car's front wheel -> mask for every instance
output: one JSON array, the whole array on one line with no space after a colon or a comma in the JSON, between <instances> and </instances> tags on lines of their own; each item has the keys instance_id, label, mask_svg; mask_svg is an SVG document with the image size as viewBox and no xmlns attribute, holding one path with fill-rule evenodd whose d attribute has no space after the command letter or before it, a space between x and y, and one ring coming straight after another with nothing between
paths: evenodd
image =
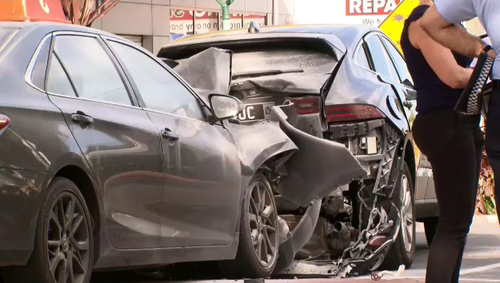
<instances>
[{"instance_id":1,"label":"car's front wheel","mask_svg":"<svg viewBox=\"0 0 500 283\"><path fill-rule=\"evenodd\" d=\"M235 278L265 278L270 276L274 270L277 261L279 248L279 231L277 209L272 189L265 175L258 171L254 176L249 183L243 204L240 219L240 235L238 251L236 258L232 261L220 262L221 271L228 277Z\"/></svg>"},{"instance_id":2,"label":"car's front wheel","mask_svg":"<svg viewBox=\"0 0 500 283\"><path fill-rule=\"evenodd\" d=\"M58 177L53 180L48 188L40 209L34 241L35 245L31 258L26 266L8 268L3 271L4 283L15 283L19 282L28 283L88 283L91 277L94 255L93 235L91 227L91 217L84 198L76 185L69 179Z\"/></svg>"},{"instance_id":3,"label":"car's front wheel","mask_svg":"<svg viewBox=\"0 0 500 283\"><path fill-rule=\"evenodd\" d=\"M399 188L394 191L393 198L393 202L399 207L401 214L401 224L398 236L387 254L381 267L382 269L397 270L401 264L408 268L412 265L415 257L415 243L416 227L414 219L415 215L414 190L413 183L410 170L405 161L402 173L396 187Z\"/></svg>"}]
</instances>

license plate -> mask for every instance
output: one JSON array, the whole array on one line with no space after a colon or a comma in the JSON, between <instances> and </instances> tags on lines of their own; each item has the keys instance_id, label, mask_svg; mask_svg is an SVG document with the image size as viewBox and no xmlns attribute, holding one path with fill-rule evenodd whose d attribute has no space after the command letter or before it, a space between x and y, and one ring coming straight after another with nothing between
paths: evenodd
<instances>
[{"instance_id":1,"label":"license plate","mask_svg":"<svg viewBox=\"0 0 500 283\"><path fill-rule=\"evenodd\" d=\"M274 106L274 103L266 103L262 104L248 104L244 106L244 110L239 114L237 115L236 119L240 120L241 121L252 121L261 120L269 118L271 111L271 107Z\"/></svg>"}]
</instances>

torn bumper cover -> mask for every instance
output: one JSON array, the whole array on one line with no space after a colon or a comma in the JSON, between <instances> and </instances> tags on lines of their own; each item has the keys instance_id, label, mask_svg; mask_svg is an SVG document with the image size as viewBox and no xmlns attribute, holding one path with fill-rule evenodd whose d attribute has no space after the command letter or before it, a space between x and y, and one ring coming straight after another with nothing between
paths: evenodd
<instances>
[{"instance_id":1,"label":"torn bumper cover","mask_svg":"<svg viewBox=\"0 0 500 283\"><path fill-rule=\"evenodd\" d=\"M278 184L275 188L282 198L300 207L307 208L298 225L290 232L280 246L280 255L275 272L280 272L286 269L293 263L295 256L303 246L307 244L313 234L318 219L323 197L339 186L350 183L354 179L359 179L366 176L366 172L354 156L342 144L312 136L295 128L287 121L288 117L280 107L274 106L272 110L271 120L248 125L243 125L232 123L226 123L239 149L243 175L250 175L272 157L281 156L273 162L274 168L282 176Z\"/></svg>"},{"instance_id":2,"label":"torn bumper cover","mask_svg":"<svg viewBox=\"0 0 500 283\"><path fill-rule=\"evenodd\" d=\"M280 253L275 272L282 272L292 264L297 253L311 239L318 219L323 197L330 193L336 187L350 183L353 179L361 179L367 174L355 157L341 144L312 136L297 129L288 123L286 115L280 107L275 106L272 110L271 120L279 123L280 127L295 144L299 150L292 155L283 166L287 169L287 176L281 180L277 189L281 196L299 206L308 207L297 226L290 232L288 237L280 246Z\"/></svg>"},{"instance_id":3,"label":"torn bumper cover","mask_svg":"<svg viewBox=\"0 0 500 283\"><path fill-rule=\"evenodd\" d=\"M345 146L339 143L316 137L301 131L292 126L287 120L287 117L280 107L276 106L272 108L271 120L279 123L280 127L285 133L295 144L299 148L284 165L288 173L286 177L282 179L277 190L283 197L297 205L305 208L312 201L317 198L323 198L336 188L342 185L349 184L351 181L365 177L367 173L363 168L359 162Z\"/></svg>"}]
</instances>

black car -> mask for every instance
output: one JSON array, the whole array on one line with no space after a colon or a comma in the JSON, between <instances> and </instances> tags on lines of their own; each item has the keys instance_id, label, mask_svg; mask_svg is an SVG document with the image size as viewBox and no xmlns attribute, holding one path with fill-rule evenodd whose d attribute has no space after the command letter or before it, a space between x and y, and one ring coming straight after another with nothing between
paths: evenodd
<instances>
[{"instance_id":1,"label":"black car","mask_svg":"<svg viewBox=\"0 0 500 283\"><path fill-rule=\"evenodd\" d=\"M299 249L308 241L319 215L320 197L355 178L362 178L366 173L359 163L343 145L310 136L292 127L280 107L273 107L271 121L250 125L238 125L227 120L243 111L239 99L227 95L211 94L205 102L162 61L140 47L117 36L93 29L68 24L2 22L0 26L0 266L5 283L31 282L42 283L67 282L89 282L92 270L130 269L186 262L216 261L229 277L268 277L277 266L287 267ZM282 198L306 209L304 220L294 229L283 229L275 198ZM334 158L323 158L324 151Z\"/></svg>"},{"instance_id":2,"label":"black car","mask_svg":"<svg viewBox=\"0 0 500 283\"><path fill-rule=\"evenodd\" d=\"M415 113L416 93L404 59L393 43L378 29L365 25L310 25L257 27L252 24L248 30L236 30L183 37L163 47L157 54L195 88L206 94L215 89L240 99L245 105L245 110L234 119L248 125L269 118L273 106L292 105L284 110L291 124L302 131L316 137L341 143L353 153L369 173L361 182L357 180L324 198L323 205L315 236L302 252L297 254L298 265L304 264L304 260L327 252L337 264L324 269L324 274L341 273L355 264L354 274L378 268L397 269L402 265L411 267L415 254L415 221L424 221L429 244L436 229L438 212L430 165L414 145L410 130ZM300 215L300 209L290 205L288 212L293 215ZM309 268L293 267L286 272L303 272ZM231 58L222 61L225 53ZM204 72L206 80L200 80Z\"/></svg>"}]
</instances>

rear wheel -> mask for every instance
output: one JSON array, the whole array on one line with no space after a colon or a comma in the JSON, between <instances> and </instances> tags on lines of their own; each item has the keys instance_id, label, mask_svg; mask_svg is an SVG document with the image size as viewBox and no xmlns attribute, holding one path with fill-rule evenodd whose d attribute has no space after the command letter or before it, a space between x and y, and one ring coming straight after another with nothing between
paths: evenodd
<instances>
[{"instance_id":1,"label":"rear wheel","mask_svg":"<svg viewBox=\"0 0 500 283\"><path fill-rule=\"evenodd\" d=\"M277 261L279 246L278 218L276 205L272 189L266 177L259 171L250 181L245 198L243 202L242 211L240 221L240 235L238 251L236 258L232 261L226 261L219 264L224 274L229 277L234 278L265 278L270 276L274 270Z\"/></svg>"},{"instance_id":2,"label":"rear wheel","mask_svg":"<svg viewBox=\"0 0 500 283\"><path fill-rule=\"evenodd\" d=\"M91 218L83 196L76 185L71 181L65 178L57 177L52 182L49 187L42 203L36 228L34 249L31 257L27 265L22 267L14 267L5 269L3 273L5 283L13 283L17 282L30 283L86 283L90 281L92 271L94 255L93 235L91 227Z\"/></svg>"},{"instance_id":3,"label":"rear wheel","mask_svg":"<svg viewBox=\"0 0 500 283\"><path fill-rule=\"evenodd\" d=\"M410 171L408 166L405 161L403 170L397 185L399 189L394 191L393 198L394 203L398 206L401 212L402 221L398 236L396 240L387 254L380 269L397 270L400 265L405 265L405 268L409 268L413 263L415 256L415 242L416 228L414 218L415 214L414 195L413 183Z\"/></svg>"}]
</instances>

